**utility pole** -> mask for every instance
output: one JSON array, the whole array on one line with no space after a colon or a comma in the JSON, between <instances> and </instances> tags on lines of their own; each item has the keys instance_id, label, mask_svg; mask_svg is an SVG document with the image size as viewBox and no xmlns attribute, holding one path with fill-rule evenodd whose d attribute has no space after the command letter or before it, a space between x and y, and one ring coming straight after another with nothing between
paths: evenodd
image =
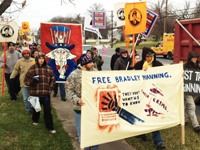
<instances>
[{"instance_id":1,"label":"utility pole","mask_svg":"<svg viewBox=\"0 0 200 150\"><path fill-rule=\"evenodd\" d=\"M113 48L113 11L111 11L111 25L112 23L111 32L111 48Z\"/></svg>"},{"instance_id":2,"label":"utility pole","mask_svg":"<svg viewBox=\"0 0 200 150\"><path fill-rule=\"evenodd\" d=\"M166 25L167 20L166 22L167 18L167 12L168 0L166 0L165 15L164 22L164 33L166 33L166 32L167 23Z\"/></svg>"}]
</instances>

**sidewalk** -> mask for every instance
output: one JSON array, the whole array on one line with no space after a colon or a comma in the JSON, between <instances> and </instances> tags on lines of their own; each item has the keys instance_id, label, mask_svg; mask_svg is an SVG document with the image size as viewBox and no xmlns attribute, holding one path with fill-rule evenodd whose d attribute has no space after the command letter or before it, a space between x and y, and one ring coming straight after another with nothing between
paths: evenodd
<instances>
[{"instance_id":1,"label":"sidewalk","mask_svg":"<svg viewBox=\"0 0 200 150\"><path fill-rule=\"evenodd\" d=\"M76 127L74 114L73 107L72 103L69 101L65 101L65 102L61 100L60 96L58 93L57 97L52 97L53 93L51 96L51 103L53 107L56 111L57 115L60 120L62 120L62 125L65 131L70 135L71 139L72 145L74 148L74 150L79 150L79 144L77 135L77 131ZM102 144L99 146L99 150L134 150L134 148L127 143L126 142L125 140L120 140L118 141L112 142L104 144Z\"/></svg>"}]
</instances>

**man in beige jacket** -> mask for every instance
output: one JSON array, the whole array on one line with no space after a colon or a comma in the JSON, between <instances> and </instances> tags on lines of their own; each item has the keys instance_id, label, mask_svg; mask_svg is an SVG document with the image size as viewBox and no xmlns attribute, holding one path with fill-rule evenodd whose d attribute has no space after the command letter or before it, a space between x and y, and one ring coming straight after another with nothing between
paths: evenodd
<instances>
[{"instance_id":1,"label":"man in beige jacket","mask_svg":"<svg viewBox=\"0 0 200 150\"><path fill-rule=\"evenodd\" d=\"M22 52L22 56L23 56L22 58L18 60L10 77L11 80L15 78L15 76L17 76L20 72L20 85L22 89L23 98L25 106L26 112L26 114L31 114L31 106L29 102L27 101L29 96L29 87L24 84L24 78L28 70L31 66L35 64L35 59L34 59L30 57L31 55L30 51L28 47L24 47L21 52Z\"/></svg>"}]
</instances>

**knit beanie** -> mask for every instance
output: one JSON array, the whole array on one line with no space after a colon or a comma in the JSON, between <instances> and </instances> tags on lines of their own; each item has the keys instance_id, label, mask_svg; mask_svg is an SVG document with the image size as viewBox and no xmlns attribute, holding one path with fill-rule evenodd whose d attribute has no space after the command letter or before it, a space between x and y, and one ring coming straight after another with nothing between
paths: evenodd
<instances>
[{"instance_id":1,"label":"knit beanie","mask_svg":"<svg viewBox=\"0 0 200 150\"><path fill-rule=\"evenodd\" d=\"M93 62L92 58L88 55L86 54L82 54L80 58L81 66L87 65L88 63Z\"/></svg>"},{"instance_id":2,"label":"knit beanie","mask_svg":"<svg viewBox=\"0 0 200 150\"><path fill-rule=\"evenodd\" d=\"M8 42L7 47L11 46L15 46L15 43L11 42Z\"/></svg>"},{"instance_id":3,"label":"knit beanie","mask_svg":"<svg viewBox=\"0 0 200 150\"><path fill-rule=\"evenodd\" d=\"M28 47L24 47L24 49L23 47L21 51L23 56L24 53L29 53L30 55L30 51Z\"/></svg>"}]
</instances>

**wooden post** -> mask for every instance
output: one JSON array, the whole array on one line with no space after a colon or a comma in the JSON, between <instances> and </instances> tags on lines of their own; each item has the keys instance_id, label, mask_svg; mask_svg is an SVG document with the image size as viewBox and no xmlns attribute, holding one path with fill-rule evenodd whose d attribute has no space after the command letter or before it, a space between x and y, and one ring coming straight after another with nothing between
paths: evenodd
<instances>
[{"instance_id":1,"label":"wooden post","mask_svg":"<svg viewBox=\"0 0 200 150\"><path fill-rule=\"evenodd\" d=\"M181 139L183 146L185 143L185 125L181 125Z\"/></svg>"},{"instance_id":2,"label":"wooden post","mask_svg":"<svg viewBox=\"0 0 200 150\"><path fill-rule=\"evenodd\" d=\"M2 80L2 96L4 93L4 81L5 71L5 67L3 67L3 71ZM5 64L6 56L6 50L7 40L5 38L4 51L4 57L3 64Z\"/></svg>"},{"instance_id":3,"label":"wooden post","mask_svg":"<svg viewBox=\"0 0 200 150\"><path fill-rule=\"evenodd\" d=\"M129 53L129 51L127 42L126 37L124 25L123 27L122 25L123 29L124 37L126 45L127 51L128 55Z\"/></svg>"},{"instance_id":4,"label":"wooden post","mask_svg":"<svg viewBox=\"0 0 200 150\"><path fill-rule=\"evenodd\" d=\"M132 57L132 67L134 67L135 63L135 46L136 44L135 43L137 42L137 38L135 42L135 35L134 33L132 39L133 37L133 44Z\"/></svg>"},{"instance_id":5,"label":"wooden post","mask_svg":"<svg viewBox=\"0 0 200 150\"><path fill-rule=\"evenodd\" d=\"M29 48L29 41L27 36L27 32L26 31L26 36L28 48Z\"/></svg>"}]
</instances>

